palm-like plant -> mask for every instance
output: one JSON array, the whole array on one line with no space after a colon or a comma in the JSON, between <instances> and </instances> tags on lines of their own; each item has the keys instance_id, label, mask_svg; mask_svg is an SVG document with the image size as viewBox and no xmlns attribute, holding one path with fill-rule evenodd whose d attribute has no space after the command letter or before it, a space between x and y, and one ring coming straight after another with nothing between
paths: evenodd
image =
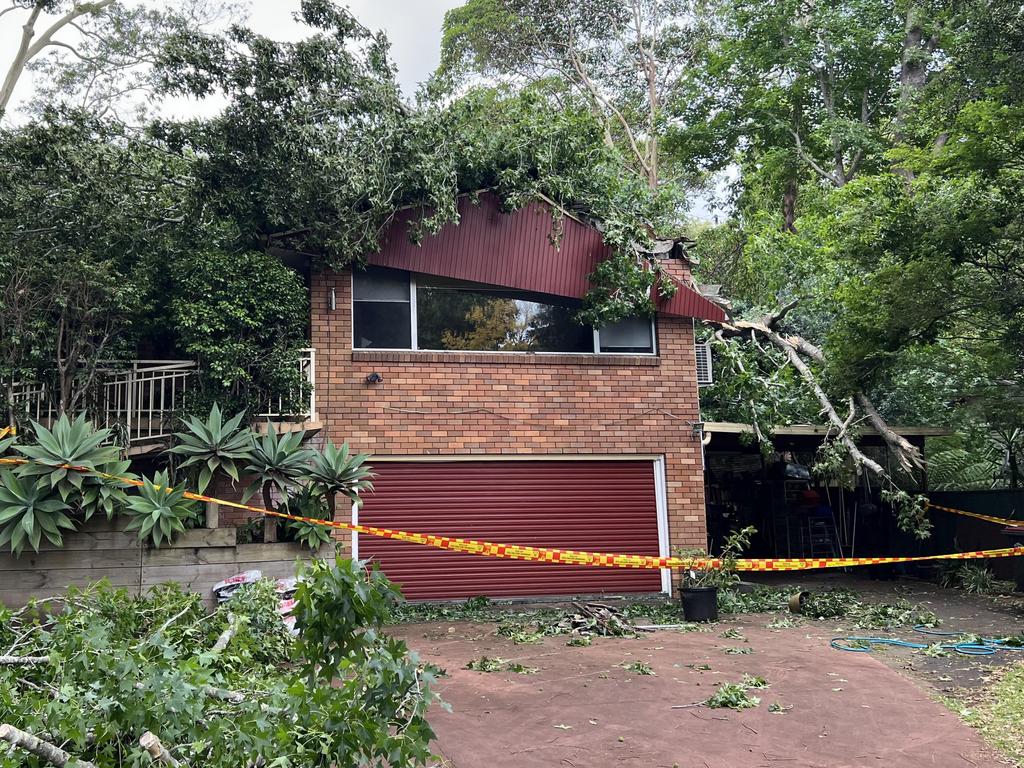
<instances>
[{"instance_id":1,"label":"palm-like plant","mask_svg":"<svg viewBox=\"0 0 1024 768\"><path fill-rule=\"evenodd\" d=\"M30 544L37 553L43 536L55 546L62 546L62 530L75 530L75 523L63 513L69 507L45 481L31 478L20 478L8 469L0 472L0 546L10 544L11 551L16 555L20 554L26 544Z\"/></svg>"},{"instance_id":2,"label":"palm-like plant","mask_svg":"<svg viewBox=\"0 0 1024 768\"><path fill-rule=\"evenodd\" d=\"M110 445L104 445L112 435L110 429L97 429L82 413L73 422L64 414L48 429L40 424L31 422L37 443L30 445L15 445L14 449L31 461L17 468L18 477L35 478L46 487L57 491L63 501L80 508L86 520L101 508L109 518L124 501L123 483L96 474L102 473L119 477L129 476L129 462L120 460L119 449Z\"/></svg>"},{"instance_id":3,"label":"palm-like plant","mask_svg":"<svg viewBox=\"0 0 1024 768\"><path fill-rule=\"evenodd\" d=\"M313 454L312 466L309 471L309 478L324 491L330 515L330 519L334 519L336 510L336 494L342 493L356 504L360 503L359 493L365 490L372 490L372 473L365 463L369 457L366 453L350 455L348 443L344 443L339 447L328 440L323 449Z\"/></svg>"},{"instance_id":4,"label":"palm-like plant","mask_svg":"<svg viewBox=\"0 0 1024 768\"><path fill-rule=\"evenodd\" d=\"M219 405L214 404L207 419L202 421L195 417L189 417L184 424L187 431L174 434L179 443L170 449L170 453L186 457L180 466L183 470L190 467L198 468L198 493L203 493L208 486L215 472L222 471L237 482L239 478L238 467L251 459L252 434L248 426L242 424L245 415L242 411L224 423Z\"/></svg>"},{"instance_id":5,"label":"palm-like plant","mask_svg":"<svg viewBox=\"0 0 1024 768\"><path fill-rule=\"evenodd\" d=\"M273 509L272 489L276 488L282 496L286 497L290 490L298 486L301 479L308 474L310 460L313 456L313 452L301 447L303 432L293 432L279 435L268 420L266 434L253 439L250 451L250 461L244 470L253 476L243 495L243 504L258 490L262 490L264 504L267 509Z\"/></svg>"},{"instance_id":6,"label":"palm-like plant","mask_svg":"<svg viewBox=\"0 0 1024 768\"><path fill-rule=\"evenodd\" d=\"M172 488L168 484L167 473L158 471L152 481L145 477L137 495L130 498L127 505L127 512L131 519L125 530L137 530L139 541L151 540L158 548L165 538L169 543L174 534L184 531L186 522L197 517L196 504L184 498L185 487Z\"/></svg>"}]
</instances>

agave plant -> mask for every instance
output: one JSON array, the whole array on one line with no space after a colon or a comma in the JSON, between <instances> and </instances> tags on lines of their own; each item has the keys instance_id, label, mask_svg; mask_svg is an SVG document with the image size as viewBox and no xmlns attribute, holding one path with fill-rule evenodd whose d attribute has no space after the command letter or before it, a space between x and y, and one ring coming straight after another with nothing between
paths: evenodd
<instances>
[{"instance_id":1,"label":"agave plant","mask_svg":"<svg viewBox=\"0 0 1024 768\"><path fill-rule=\"evenodd\" d=\"M370 479L373 475L369 467L364 466L369 456L365 454L350 455L348 443L344 443L339 447L328 440L323 449L313 454L312 466L309 471L309 477L324 493L331 519L334 519L336 508L336 494L342 493L356 504L360 503L359 493L365 490L372 490L372 483Z\"/></svg>"},{"instance_id":2,"label":"agave plant","mask_svg":"<svg viewBox=\"0 0 1024 768\"><path fill-rule=\"evenodd\" d=\"M238 467L251 459L252 434L247 425L243 425L244 410L224 423L219 405L214 404L207 419L202 421L195 417L189 417L185 423L186 432L175 433L178 443L168 452L186 457L180 468L198 467L198 490L201 494L206 490L215 472L222 471L237 482L239 478Z\"/></svg>"},{"instance_id":3,"label":"agave plant","mask_svg":"<svg viewBox=\"0 0 1024 768\"><path fill-rule=\"evenodd\" d=\"M15 445L14 449L30 460L16 469L18 477L35 478L46 487L55 490L64 502L69 502L71 507L80 509L85 520L101 509L109 518L125 500L124 483L103 475L118 477L134 477L129 474L129 462L121 461L119 450L112 445L105 445L111 434L110 429L97 429L82 413L73 422L64 414L49 429L32 421L36 442L31 445Z\"/></svg>"},{"instance_id":4,"label":"agave plant","mask_svg":"<svg viewBox=\"0 0 1024 768\"><path fill-rule=\"evenodd\" d=\"M139 541L149 540L158 548L165 538L169 543L174 534L185 531L187 522L198 521L197 504L184 498L185 487L173 488L169 486L166 472L157 472L152 481L145 477L137 495L130 498L127 505L127 513L131 519L125 530L137 530Z\"/></svg>"},{"instance_id":5,"label":"agave plant","mask_svg":"<svg viewBox=\"0 0 1024 768\"><path fill-rule=\"evenodd\" d=\"M326 502L323 490L319 486L302 487L289 495L279 509L289 514L316 519L326 519L328 515ZM310 522L290 520L286 522L294 540L315 551L331 541L330 529L325 526Z\"/></svg>"},{"instance_id":6,"label":"agave plant","mask_svg":"<svg viewBox=\"0 0 1024 768\"><path fill-rule=\"evenodd\" d=\"M262 490L264 504L267 509L273 509L272 489L276 488L285 497L308 473L310 460L313 456L313 452L301 447L303 432L293 432L279 435L268 420L266 434L252 440L250 455L250 461L244 470L253 476L243 495L243 504L258 490Z\"/></svg>"},{"instance_id":7,"label":"agave plant","mask_svg":"<svg viewBox=\"0 0 1024 768\"><path fill-rule=\"evenodd\" d=\"M75 530L75 524L64 512L69 506L45 481L28 478L20 478L9 470L0 471L0 547L9 544L12 552L19 555L27 543L37 552L43 536L55 546L63 545L62 530Z\"/></svg>"}]
</instances>

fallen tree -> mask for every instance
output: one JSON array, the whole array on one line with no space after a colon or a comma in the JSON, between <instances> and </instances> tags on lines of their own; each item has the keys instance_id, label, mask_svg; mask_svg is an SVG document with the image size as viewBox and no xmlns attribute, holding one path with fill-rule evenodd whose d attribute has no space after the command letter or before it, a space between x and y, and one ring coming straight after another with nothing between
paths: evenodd
<instances>
[{"instance_id":1,"label":"fallen tree","mask_svg":"<svg viewBox=\"0 0 1024 768\"><path fill-rule=\"evenodd\" d=\"M387 638L379 631L400 593L380 572L368 572L350 560L315 561L297 589L295 613L302 635L293 638L278 613L279 598L271 581L246 585L214 613L207 613L200 596L173 586L158 587L142 598L100 584L64 597L61 603L36 604L16 613L0 609L0 647L8 649L0 666L0 756L9 749L17 764L112 768L123 763L230 768L287 764L341 768L367 765L414 766L427 764L432 733L424 715L436 696L431 691L432 673L414 660L403 642Z\"/></svg>"},{"instance_id":2,"label":"fallen tree","mask_svg":"<svg viewBox=\"0 0 1024 768\"><path fill-rule=\"evenodd\" d=\"M786 365L792 366L801 381L818 403L829 428L825 443L839 445L858 476L866 469L882 484L884 497L893 504L900 527L922 537L927 537L931 526L926 517L926 498L906 492L900 480L912 478L914 473L925 468L924 458L920 450L892 428L864 392L858 390L847 396L842 406L846 413L842 415L839 406L825 389L812 365L826 365L826 356L821 348L798 335L785 333L781 327L786 316L800 303L795 299L772 312L754 320L732 317L729 302L716 297L716 301L727 310L727 320L710 323L717 343L726 349L733 340L748 341L759 346L762 341L769 344L783 355ZM904 477L898 477L864 452L857 444L854 428L862 422L868 423L885 443ZM759 442L767 442L772 425L759 425L755 409L751 403L753 433Z\"/></svg>"}]
</instances>

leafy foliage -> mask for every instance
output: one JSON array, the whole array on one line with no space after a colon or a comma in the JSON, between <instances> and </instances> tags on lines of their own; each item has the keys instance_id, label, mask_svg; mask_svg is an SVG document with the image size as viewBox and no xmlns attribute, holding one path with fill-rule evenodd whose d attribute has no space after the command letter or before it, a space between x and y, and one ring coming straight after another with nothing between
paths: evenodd
<instances>
[{"instance_id":1,"label":"leafy foliage","mask_svg":"<svg viewBox=\"0 0 1024 768\"><path fill-rule=\"evenodd\" d=\"M336 496L340 493L356 504L360 503L359 494L365 490L372 490L372 472L364 464L369 457L365 454L351 454L347 443L338 446L328 439L322 449L313 454L312 465L309 471L309 477L312 483L324 493L330 515L333 519L336 508Z\"/></svg>"},{"instance_id":2,"label":"leafy foliage","mask_svg":"<svg viewBox=\"0 0 1024 768\"><path fill-rule=\"evenodd\" d=\"M265 435L253 436L249 454L249 463L245 468L251 479L243 494L243 504L258 490L263 489L264 503L269 509L273 506L271 492L274 488L283 496L287 496L298 484L308 471L308 465L313 456L313 452L301 447L304 435L301 431L285 433L279 436L273 425L268 420Z\"/></svg>"},{"instance_id":3,"label":"leafy foliage","mask_svg":"<svg viewBox=\"0 0 1024 768\"><path fill-rule=\"evenodd\" d=\"M289 494L279 510L288 514L317 519L330 519L325 498L322 491L318 487L305 486ZM331 529L324 526L302 521L287 520L286 524L294 540L299 542L311 550L317 551L323 546L331 542Z\"/></svg>"},{"instance_id":4,"label":"leafy foliage","mask_svg":"<svg viewBox=\"0 0 1024 768\"><path fill-rule=\"evenodd\" d=\"M684 571L683 578L683 588L692 587L712 587L726 588L740 581L737 569L737 562L744 549L749 547L751 538L757 532L753 526L748 526L736 531L732 531L725 539L719 556L720 568L695 569L691 568ZM709 556L702 550L680 550L676 556L683 558L701 558Z\"/></svg>"},{"instance_id":5,"label":"leafy foliage","mask_svg":"<svg viewBox=\"0 0 1024 768\"><path fill-rule=\"evenodd\" d=\"M757 707L760 703L760 697L752 696L748 693L747 686L743 683L723 683L717 689L715 693L703 703L710 708L727 708L738 710Z\"/></svg>"},{"instance_id":6,"label":"leafy foliage","mask_svg":"<svg viewBox=\"0 0 1024 768\"><path fill-rule=\"evenodd\" d=\"M149 729L183 762L226 768L263 760L266 764L352 767L367 765L415 766L426 764L432 732L423 715L436 697L430 690L433 674L419 667L403 643L383 637L378 631L396 588L345 560L307 571L298 606L300 624L308 628L306 638L293 642L276 612L278 599L270 582L247 586L211 618L205 614L200 597L170 586L136 598L101 584L67 596L62 610L52 613L25 611L6 621L1 639L19 655L29 651L49 657L46 663L23 667L0 666L0 702L7 721L33 733L48 733L76 757L102 765L149 762L138 744L139 735ZM230 625L229 613L237 630L220 655L209 652L216 638ZM316 619L336 610L338 621ZM282 729L280 719L286 712L290 725Z\"/></svg>"}]
</instances>

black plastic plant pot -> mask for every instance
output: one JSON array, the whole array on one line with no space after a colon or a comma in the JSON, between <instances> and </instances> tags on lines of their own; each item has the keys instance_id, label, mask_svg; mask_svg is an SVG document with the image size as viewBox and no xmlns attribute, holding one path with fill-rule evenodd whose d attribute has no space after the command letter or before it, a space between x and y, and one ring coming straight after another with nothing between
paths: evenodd
<instances>
[{"instance_id":1,"label":"black plastic plant pot","mask_svg":"<svg viewBox=\"0 0 1024 768\"><path fill-rule=\"evenodd\" d=\"M710 587L693 587L681 589L681 597L684 619L688 622L713 622L718 620L717 596L719 587L712 586Z\"/></svg>"}]
</instances>

